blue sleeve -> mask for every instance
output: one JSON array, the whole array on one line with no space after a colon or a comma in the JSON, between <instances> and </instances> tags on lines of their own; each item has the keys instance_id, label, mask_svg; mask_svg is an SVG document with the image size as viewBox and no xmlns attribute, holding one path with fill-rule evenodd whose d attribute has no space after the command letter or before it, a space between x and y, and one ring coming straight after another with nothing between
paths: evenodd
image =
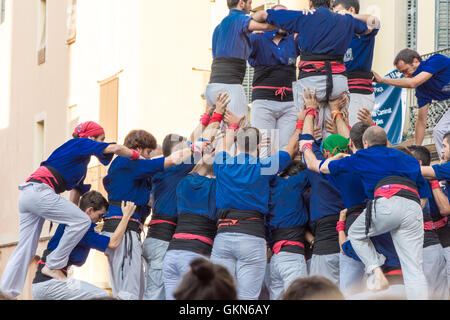
<instances>
[{"instance_id":1,"label":"blue sleeve","mask_svg":"<svg viewBox=\"0 0 450 320\"><path fill-rule=\"evenodd\" d=\"M358 256L354 250L352 246L350 241L348 240L342 244L342 250L344 251L345 255L357 261L361 262L360 258Z\"/></svg>"},{"instance_id":2,"label":"blue sleeve","mask_svg":"<svg viewBox=\"0 0 450 320\"><path fill-rule=\"evenodd\" d=\"M85 237L85 239L89 246L92 248L102 252L105 252L108 247L110 241L110 237L106 236L96 233L93 226L91 226Z\"/></svg>"},{"instance_id":3,"label":"blue sleeve","mask_svg":"<svg viewBox=\"0 0 450 320\"><path fill-rule=\"evenodd\" d=\"M418 103L418 107L421 108L433 102L431 98L427 98L419 96L418 93L419 93L416 88L416 95Z\"/></svg>"},{"instance_id":4,"label":"blue sleeve","mask_svg":"<svg viewBox=\"0 0 450 320\"><path fill-rule=\"evenodd\" d=\"M355 168L353 165L353 161L355 161L355 155L354 155L338 160L336 160L329 162L328 167L331 175L336 175L344 173L355 173Z\"/></svg>"},{"instance_id":5,"label":"blue sleeve","mask_svg":"<svg viewBox=\"0 0 450 320\"><path fill-rule=\"evenodd\" d=\"M437 179L437 180L441 181L442 180L450 180L450 162L446 163L433 165L432 168L434 169Z\"/></svg>"},{"instance_id":6,"label":"blue sleeve","mask_svg":"<svg viewBox=\"0 0 450 320\"><path fill-rule=\"evenodd\" d=\"M302 11L284 10L275 10L269 9L267 11L268 17L267 15L266 23L273 25L290 33L297 33L299 32L298 28L298 24L301 19L304 15Z\"/></svg>"},{"instance_id":7,"label":"blue sleeve","mask_svg":"<svg viewBox=\"0 0 450 320\"><path fill-rule=\"evenodd\" d=\"M134 161L130 160L129 165L132 171L137 179L142 179L150 177L157 172L165 170L164 169L164 165L165 159L166 158L162 157L160 158L149 160L138 160Z\"/></svg>"},{"instance_id":8,"label":"blue sleeve","mask_svg":"<svg viewBox=\"0 0 450 320\"><path fill-rule=\"evenodd\" d=\"M242 25L241 29L243 32L250 33L250 30L248 28L249 25L251 20L252 20L252 18L248 16L242 16L245 18L242 18L241 23L242 21Z\"/></svg>"},{"instance_id":9,"label":"blue sleeve","mask_svg":"<svg viewBox=\"0 0 450 320\"><path fill-rule=\"evenodd\" d=\"M435 74L449 67L449 63L450 59L442 55L437 54L432 56L428 59L426 61L424 64L422 71L430 73L434 75Z\"/></svg>"},{"instance_id":10,"label":"blue sleeve","mask_svg":"<svg viewBox=\"0 0 450 320\"><path fill-rule=\"evenodd\" d=\"M103 165L108 165L111 161L114 155L115 154L103 154L104 149L110 145L110 143L99 142L91 140L87 138L78 138L83 140L79 140L80 144L79 145L79 155L92 155L96 156Z\"/></svg>"},{"instance_id":11,"label":"blue sleeve","mask_svg":"<svg viewBox=\"0 0 450 320\"><path fill-rule=\"evenodd\" d=\"M420 172L417 180L416 183L418 187L419 194L421 199L427 199L425 198L432 199L432 195L430 186L429 184L422 175Z\"/></svg>"},{"instance_id":12,"label":"blue sleeve","mask_svg":"<svg viewBox=\"0 0 450 320\"><path fill-rule=\"evenodd\" d=\"M352 20L353 18L355 24L354 25L355 34L361 35L365 34L368 30L367 24L359 20L352 17Z\"/></svg>"}]
</instances>

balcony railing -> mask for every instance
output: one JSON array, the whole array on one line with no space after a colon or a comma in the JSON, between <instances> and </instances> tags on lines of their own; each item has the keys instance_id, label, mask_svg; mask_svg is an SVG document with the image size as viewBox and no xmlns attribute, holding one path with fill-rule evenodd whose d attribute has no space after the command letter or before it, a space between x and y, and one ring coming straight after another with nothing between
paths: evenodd
<instances>
[{"instance_id":1,"label":"balcony railing","mask_svg":"<svg viewBox=\"0 0 450 320\"><path fill-rule=\"evenodd\" d=\"M414 135L415 125L417 120L418 110L417 100L415 96L415 90L413 89L408 90L407 107L407 124L405 125L405 129L404 140L411 139ZM428 111L426 135L432 136L432 131L435 126L440 120L445 113L450 109L450 99L445 101L436 101L432 103ZM424 60L435 54L441 54L450 57L450 48L438 51L428 54L421 56Z\"/></svg>"}]
</instances>

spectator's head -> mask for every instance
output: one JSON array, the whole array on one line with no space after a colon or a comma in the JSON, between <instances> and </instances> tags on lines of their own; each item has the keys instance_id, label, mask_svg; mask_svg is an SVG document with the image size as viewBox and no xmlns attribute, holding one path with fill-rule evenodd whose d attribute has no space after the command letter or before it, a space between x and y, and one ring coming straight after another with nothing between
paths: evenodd
<instances>
[{"instance_id":1,"label":"spectator's head","mask_svg":"<svg viewBox=\"0 0 450 320\"><path fill-rule=\"evenodd\" d=\"M358 122L351 128L350 133L350 145L353 152L354 154L358 150L364 149L363 141L363 136L366 130L371 127L370 125L365 122Z\"/></svg>"},{"instance_id":2,"label":"spectator's head","mask_svg":"<svg viewBox=\"0 0 450 320\"><path fill-rule=\"evenodd\" d=\"M334 156L340 153L348 153L349 149L349 140L342 136L337 134L335 134L327 137L323 142L322 150L325 158L329 158Z\"/></svg>"},{"instance_id":3,"label":"spectator's head","mask_svg":"<svg viewBox=\"0 0 450 320\"><path fill-rule=\"evenodd\" d=\"M252 127L245 127L247 128L242 128L238 130L237 137L237 147L239 153L244 153L251 154L255 156L258 156L261 137L260 131L256 128Z\"/></svg>"},{"instance_id":4,"label":"spectator's head","mask_svg":"<svg viewBox=\"0 0 450 320\"><path fill-rule=\"evenodd\" d=\"M236 9L249 12L252 10L252 0L227 0L227 4L229 9Z\"/></svg>"},{"instance_id":5,"label":"spectator's head","mask_svg":"<svg viewBox=\"0 0 450 320\"><path fill-rule=\"evenodd\" d=\"M333 3L333 8L334 12L338 12L344 10L348 11L350 13L355 14L359 14L360 9L360 5L359 0L334 0Z\"/></svg>"},{"instance_id":6,"label":"spectator's head","mask_svg":"<svg viewBox=\"0 0 450 320\"><path fill-rule=\"evenodd\" d=\"M380 127L376 126L372 127L371 127L366 130L363 136L363 144L365 149L376 146L387 146L388 141L386 132Z\"/></svg>"},{"instance_id":7,"label":"spectator's head","mask_svg":"<svg viewBox=\"0 0 450 320\"><path fill-rule=\"evenodd\" d=\"M417 69L422 61L422 59L418 52L414 50L407 48L399 52L394 61L394 65L398 70L401 73L407 78L412 78L414 73Z\"/></svg>"},{"instance_id":8,"label":"spectator's head","mask_svg":"<svg viewBox=\"0 0 450 320\"><path fill-rule=\"evenodd\" d=\"M450 162L450 131L444 135L442 149L441 154L441 158L443 162Z\"/></svg>"},{"instance_id":9,"label":"spectator's head","mask_svg":"<svg viewBox=\"0 0 450 320\"><path fill-rule=\"evenodd\" d=\"M317 8L322 7L331 8L331 0L310 0L310 8Z\"/></svg>"},{"instance_id":10,"label":"spectator's head","mask_svg":"<svg viewBox=\"0 0 450 320\"><path fill-rule=\"evenodd\" d=\"M431 154L429 150L425 147L416 145L412 145L408 147L408 149L412 155L414 157L418 160L421 166L429 166L431 163Z\"/></svg>"},{"instance_id":11,"label":"spectator's head","mask_svg":"<svg viewBox=\"0 0 450 320\"><path fill-rule=\"evenodd\" d=\"M285 300L343 300L345 299L343 295L337 286L330 280L322 276L311 276L304 278L300 278L291 283L291 284L284 294L282 299Z\"/></svg>"},{"instance_id":12,"label":"spectator's head","mask_svg":"<svg viewBox=\"0 0 450 320\"><path fill-rule=\"evenodd\" d=\"M102 220L103 217L109 206L108 201L104 198L102 194L96 191L89 191L81 197L80 202L80 209L86 213L90 218L93 223L96 223Z\"/></svg>"},{"instance_id":13,"label":"spectator's head","mask_svg":"<svg viewBox=\"0 0 450 320\"><path fill-rule=\"evenodd\" d=\"M174 152L184 149L188 147L187 142L187 138L184 137L177 134L169 134L164 138L162 146L162 150L164 157L168 157L169 156Z\"/></svg>"},{"instance_id":14,"label":"spectator's head","mask_svg":"<svg viewBox=\"0 0 450 320\"><path fill-rule=\"evenodd\" d=\"M306 167L303 163L302 161L297 160L293 160L288 167L279 174L280 177L284 178L288 178L292 176L296 175L300 173L306 169Z\"/></svg>"},{"instance_id":15,"label":"spectator's head","mask_svg":"<svg viewBox=\"0 0 450 320\"><path fill-rule=\"evenodd\" d=\"M174 294L175 300L237 300L237 291L235 281L227 269L220 265L211 263L210 261L200 258L193 261L190 265L190 269L183 277L177 289Z\"/></svg>"},{"instance_id":16,"label":"spectator's head","mask_svg":"<svg viewBox=\"0 0 450 320\"><path fill-rule=\"evenodd\" d=\"M288 8L284 5L281 4L277 4L273 6L270 8L273 10L288 10Z\"/></svg>"},{"instance_id":17,"label":"spectator's head","mask_svg":"<svg viewBox=\"0 0 450 320\"><path fill-rule=\"evenodd\" d=\"M125 138L124 142L124 146L128 148L133 149L140 153L141 156L147 159L150 159L150 155L153 150L157 148L157 142L153 135L148 132L144 130L131 130Z\"/></svg>"}]
</instances>

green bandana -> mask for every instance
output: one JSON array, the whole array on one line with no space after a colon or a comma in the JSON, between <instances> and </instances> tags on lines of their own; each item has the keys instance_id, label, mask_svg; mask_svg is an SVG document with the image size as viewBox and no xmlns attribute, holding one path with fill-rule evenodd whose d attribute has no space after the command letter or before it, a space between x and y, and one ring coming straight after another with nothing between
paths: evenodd
<instances>
[{"instance_id":1,"label":"green bandana","mask_svg":"<svg viewBox=\"0 0 450 320\"><path fill-rule=\"evenodd\" d=\"M333 156L339 153L348 153L349 149L349 140L342 136L337 134L334 134L325 139L323 143L323 150L326 150L330 152L332 157Z\"/></svg>"}]
</instances>

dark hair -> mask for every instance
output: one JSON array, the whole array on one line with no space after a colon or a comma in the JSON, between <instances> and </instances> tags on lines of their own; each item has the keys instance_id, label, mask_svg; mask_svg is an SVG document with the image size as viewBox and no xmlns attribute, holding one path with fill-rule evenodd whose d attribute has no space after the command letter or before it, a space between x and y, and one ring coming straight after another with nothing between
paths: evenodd
<instances>
[{"instance_id":1,"label":"dark hair","mask_svg":"<svg viewBox=\"0 0 450 320\"><path fill-rule=\"evenodd\" d=\"M290 177L298 174L307 169L306 168L306 167L302 161L296 160L292 160L289 166L278 175L281 177Z\"/></svg>"},{"instance_id":2,"label":"dark hair","mask_svg":"<svg viewBox=\"0 0 450 320\"><path fill-rule=\"evenodd\" d=\"M356 14L359 14L360 9L360 5L359 0L334 0L333 3L333 8L339 5L341 5L347 10L349 10L352 6L355 10Z\"/></svg>"},{"instance_id":3,"label":"dark hair","mask_svg":"<svg viewBox=\"0 0 450 320\"><path fill-rule=\"evenodd\" d=\"M284 294L282 299L285 300L344 300L344 296L337 286L330 280L322 276L310 276L310 277L296 279L291 284Z\"/></svg>"},{"instance_id":4,"label":"dark hair","mask_svg":"<svg viewBox=\"0 0 450 320\"><path fill-rule=\"evenodd\" d=\"M86 211L89 207L91 207L96 211L100 210L105 207L105 210L108 210L109 204L108 202L102 194L96 191L89 191L81 197L80 204L79 206L82 211Z\"/></svg>"},{"instance_id":5,"label":"dark hair","mask_svg":"<svg viewBox=\"0 0 450 320\"><path fill-rule=\"evenodd\" d=\"M245 127L247 128L242 128L238 130L237 137L237 145L239 150L244 152L247 153L255 151L261 140L261 136L260 132L257 128L251 127Z\"/></svg>"},{"instance_id":6,"label":"dark hair","mask_svg":"<svg viewBox=\"0 0 450 320\"><path fill-rule=\"evenodd\" d=\"M237 291L234 279L225 267L217 264L214 264L207 260L200 258L196 258L190 265L190 269L183 277L177 289L174 294L175 300L237 300Z\"/></svg>"},{"instance_id":7,"label":"dark hair","mask_svg":"<svg viewBox=\"0 0 450 320\"><path fill-rule=\"evenodd\" d=\"M331 8L331 0L311 0L312 4L314 8L324 7Z\"/></svg>"},{"instance_id":8,"label":"dark hair","mask_svg":"<svg viewBox=\"0 0 450 320\"><path fill-rule=\"evenodd\" d=\"M373 126L375 127L371 127L366 130L363 136L363 142L366 141L368 142L370 147L377 146L387 146L387 142L388 142L386 133L381 127Z\"/></svg>"},{"instance_id":9,"label":"dark hair","mask_svg":"<svg viewBox=\"0 0 450 320\"><path fill-rule=\"evenodd\" d=\"M431 162L431 154L430 152L425 146L412 145L408 147L408 149L417 160L421 161L423 166L429 166Z\"/></svg>"},{"instance_id":10,"label":"dark hair","mask_svg":"<svg viewBox=\"0 0 450 320\"><path fill-rule=\"evenodd\" d=\"M164 138L162 146L162 150L164 157L166 157L170 156L174 147L181 143L188 140L184 137L177 134L169 134Z\"/></svg>"},{"instance_id":11,"label":"dark hair","mask_svg":"<svg viewBox=\"0 0 450 320\"><path fill-rule=\"evenodd\" d=\"M370 129L370 125L365 122L358 122L351 128L350 133L350 138L357 149L360 150L364 148L363 141L363 136L365 132L369 127Z\"/></svg>"},{"instance_id":12,"label":"dark hair","mask_svg":"<svg viewBox=\"0 0 450 320\"><path fill-rule=\"evenodd\" d=\"M443 140L446 140L449 145L450 143L450 131L448 132L444 135Z\"/></svg>"},{"instance_id":13,"label":"dark hair","mask_svg":"<svg viewBox=\"0 0 450 320\"><path fill-rule=\"evenodd\" d=\"M152 134L144 130L131 130L125 138L124 142L124 146L131 149L141 148L144 149L149 148L153 150L156 149L157 144L156 140Z\"/></svg>"},{"instance_id":14,"label":"dark hair","mask_svg":"<svg viewBox=\"0 0 450 320\"><path fill-rule=\"evenodd\" d=\"M237 7L240 1L241 0L227 0L227 4L229 9L233 9ZM243 0L245 4L248 0Z\"/></svg>"},{"instance_id":15,"label":"dark hair","mask_svg":"<svg viewBox=\"0 0 450 320\"><path fill-rule=\"evenodd\" d=\"M413 156L412 152L407 148L403 146L396 146L393 148L404 153L410 156Z\"/></svg>"},{"instance_id":16,"label":"dark hair","mask_svg":"<svg viewBox=\"0 0 450 320\"><path fill-rule=\"evenodd\" d=\"M394 60L394 66L398 66L396 65L401 61L402 61L407 64L412 64L415 58L418 59L419 62L422 62L422 58L418 52L414 50L407 48L405 49L404 49L399 52Z\"/></svg>"}]
</instances>

